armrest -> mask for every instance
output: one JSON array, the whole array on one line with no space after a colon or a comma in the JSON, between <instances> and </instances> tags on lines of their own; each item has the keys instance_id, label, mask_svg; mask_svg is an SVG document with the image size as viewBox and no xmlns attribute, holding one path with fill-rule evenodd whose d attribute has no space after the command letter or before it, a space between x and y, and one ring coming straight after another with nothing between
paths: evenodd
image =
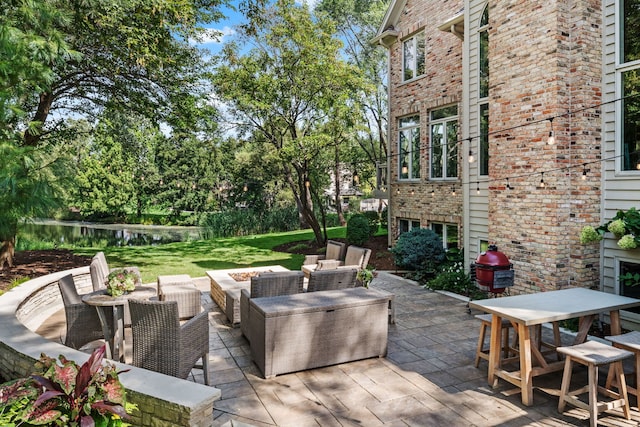
<instances>
[{"instance_id":1,"label":"armrest","mask_svg":"<svg viewBox=\"0 0 640 427\"><path fill-rule=\"evenodd\" d=\"M249 331L249 307L250 291L246 289L242 289L240 297L240 324L241 332L250 342Z\"/></svg>"},{"instance_id":2,"label":"armrest","mask_svg":"<svg viewBox=\"0 0 640 427\"><path fill-rule=\"evenodd\" d=\"M322 255L306 255L302 265L317 264L319 260L324 260L326 256Z\"/></svg>"}]
</instances>

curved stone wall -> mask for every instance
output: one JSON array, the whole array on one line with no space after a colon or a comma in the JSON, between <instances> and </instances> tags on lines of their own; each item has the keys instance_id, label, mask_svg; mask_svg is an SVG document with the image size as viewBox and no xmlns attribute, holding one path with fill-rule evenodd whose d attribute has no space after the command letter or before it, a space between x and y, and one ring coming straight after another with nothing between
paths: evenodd
<instances>
[{"instance_id":1,"label":"curved stone wall","mask_svg":"<svg viewBox=\"0 0 640 427\"><path fill-rule=\"evenodd\" d=\"M57 284L59 278L72 273L80 294L91 291L89 267L81 267L44 276L28 281L0 296L0 375L5 378L15 378L28 376L32 371L34 362L44 353L54 358L61 354L79 364L86 361L89 355L44 338L34 332L39 328L46 319L63 307ZM118 369L130 371L120 374L120 379L127 390L127 399L138 406L138 410L133 414L132 424L136 426L166 427L173 426L213 426L213 403L222 395L218 389L115 362Z\"/></svg>"}]
</instances>

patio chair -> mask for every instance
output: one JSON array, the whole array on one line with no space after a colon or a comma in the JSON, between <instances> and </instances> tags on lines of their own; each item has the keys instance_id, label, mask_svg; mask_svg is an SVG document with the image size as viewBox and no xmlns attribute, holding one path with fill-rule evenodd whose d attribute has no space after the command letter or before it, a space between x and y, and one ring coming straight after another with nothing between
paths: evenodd
<instances>
[{"instance_id":1,"label":"patio chair","mask_svg":"<svg viewBox=\"0 0 640 427\"><path fill-rule=\"evenodd\" d=\"M74 280L72 275L68 275L61 278L58 282L59 289L61 294L65 311L66 325L66 332L64 345L75 349L79 349L90 342L97 340L104 339L103 329L96 308L84 303L77 291ZM110 323L109 327L113 330L113 319L109 318Z\"/></svg>"},{"instance_id":2,"label":"patio chair","mask_svg":"<svg viewBox=\"0 0 640 427\"><path fill-rule=\"evenodd\" d=\"M210 386L209 369L209 331L208 312L204 311L200 313L181 325L178 316L178 303L174 301L145 301L131 300L129 302L132 324L133 352L132 365L179 378L186 379L198 360L202 359L202 365L205 383Z\"/></svg>"},{"instance_id":3,"label":"patio chair","mask_svg":"<svg viewBox=\"0 0 640 427\"><path fill-rule=\"evenodd\" d=\"M162 275L157 277L157 293L159 301L174 301L178 302L178 310L180 319L188 319L196 315L202 311L201 292L196 286L192 278L188 275L184 274L178 275Z\"/></svg>"},{"instance_id":4,"label":"patio chair","mask_svg":"<svg viewBox=\"0 0 640 427\"><path fill-rule=\"evenodd\" d=\"M302 265L310 265L317 264L319 260L334 260L343 261L346 253L346 244L338 241L328 240L326 248L324 255L306 255Z\"/></svg>"},{"instance_id":5,"label":"patio chair","mask_svg":"<svg viewBox=\"0 0 640 427\"><path fill-rule=\"evenodd\" d=\"M249 326L249 300L253 298L276 296L295 294L303 292L304 286L304 274L300 271L289 271L285 272L263 272L251 278L250 290L242 289L240 297L240 321L241 333L246 337L248 341L251 341Z\"/></svg>"},{"instance_id":6,"label":"patio chair","mask_svg":"<svg viewBox=\"0 0 640 427\"><path fill-rule=\"evenodd\" d=\"M330 290L336 290L348 288L352 288L356 286L356 278L358 269L354 268L337 268L339 269L330 270L314 271L310 273L309 281L307 287L307 292L323 291Z\"/></svg>"},{"instance_id":7,"label":"patio chair","mask_svg":"<svg viewBox=\"0 0 640 427\"><path fill-rule=\"evenodd\" d=\"M342 268L349 268L364 269L368 264L371 254L371 249L350 245L346 250L345 259L337 261L337 266L333 263L329 263L325 261L318 260L315 264L306 265L302 264L302 270L308 278L312 271L323 269Z\"/></svg>"},{"instance_id":8,"label":"patio chair","mask_svg":"<svg viewBox=\"0 0 640 427\"><path fill-rule=\"evenodd\" d=\"M100 252L96 253L92 259L90 265L90 273L93 290L95 291L106 288L107 278L110 272L115 269L109 267L104 252L100 251ZM123 267L128 270L133 271L140 276L139 268L131 266L132 267Z\"/></svg>"}]
</instances>

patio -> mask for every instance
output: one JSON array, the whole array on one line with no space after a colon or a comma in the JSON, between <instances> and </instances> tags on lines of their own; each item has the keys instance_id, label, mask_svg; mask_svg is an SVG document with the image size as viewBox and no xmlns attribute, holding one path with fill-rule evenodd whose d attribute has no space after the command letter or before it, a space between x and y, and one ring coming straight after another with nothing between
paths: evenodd
<instances>
[{"instance_id":1,"label":"patio","mask_svg":"<svg viewBox=\"0 0 640 427\"><path fill-rule=\"evenodd\" d=\"M484 361L477 370L473 365L480 322L467 313L466 302L448 295L426 290L414 283L386 273L380 273L371 286L396 294L396 325L389 325L388 357L366 360L279 376L269 380L263 379L249 357L249 348L238 327L232 327L223 313L210 298L208 277L197 281L204 300L211 308L210 369L214 386L222 391L222 398L214 403L214 426L247 425L258 426L460 426L561 426L588 425L588 411L569 407L563 415L557 413L557 398L553 393L560 388L561 372L536 378L533 407L524 406L510 384L500 380L498 389L491 389L486 382L487 366ZM640 422L640 413L633 405L631 422L610 413L600 414L599 424L605 426L637 426ZM202 383L202 371L194 370L195 380ZM586 375L586 370L575 369L574 375ZM568 344L573 337L563 334L563 340ZM552 333L545 328L545 334Z\"/></svg>"}]
</instances>

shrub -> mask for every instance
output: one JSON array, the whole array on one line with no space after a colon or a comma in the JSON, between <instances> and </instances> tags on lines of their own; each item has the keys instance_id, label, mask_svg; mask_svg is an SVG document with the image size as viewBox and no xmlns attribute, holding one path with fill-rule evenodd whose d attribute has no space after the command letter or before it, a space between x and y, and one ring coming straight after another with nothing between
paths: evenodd
<instances>
[{"instance_id":1,"label":"shrub","mask_svg":"<svg viewBox=\"0 0 640 427\"><path fill-rule=\"evenodd\" d=\"M431 280L427 282L427 287L434 290L444 290L463 295L472 290L470 275L466 273L462 262L455 262L446 266Z\"/></svg>"},{"instance_id":2,"label":"shrub","mask_svg":"<svg viewBox=\"0 0 640 427\"><path fill-rule=\"evenodd\" d=\"M361 246L368 240L371 235L370 230L369 222L365 216L360 214L352 216L347 223L346 238L349 244Z\"/></svg>"},{"instance_id":3,"label":"shrub","mask_svg":"<svg viewBox=\"0 0 640 427\"><path fill-rule=\"evenodd\" d=\"M386 207L381 211L380 216L380 226L383 228L388 228L388 208Z\"/></svg>"},{"instance_id":4,"label":"shrub","mask_svg":"<svg viewBox=\"0 0 640 427\"><path fill-rule=\"evenodd\" d=\"M290 231L298 229L299 225L298 210L294 207L288 208L272 209L264 211L257 211L250 209L237 209L213 213L209 214L202 220L200 225L204 228L203 234L205 238L228 237L275 232Z\"/></svg>"},{"instance_id":5,"label":"shrub","mask_svg":"<svg viewBox=\"0 0 640 427\"><path fill-rule=\"evenodd\" d=\"M407 232L401 234L395 246L390 250L394 257L395 263L399 268L408 269L419 271L432 272L445 260L445 252L441 239L436 233L431 230L422 228L415 228Z\"/></svg>"},{"instance_id":6,"label":"shrub","mask_svg":"<svg viewBox=\"0 0 640 427\"><path fill-rule=\"evenodd\" d=\"M370 236L373 236L377 231L379 227L380 222L380 218L378 212L376 211L365 211L361 214L366 217L368 221L370 229Z\"/></svg>"}]
</instances>

